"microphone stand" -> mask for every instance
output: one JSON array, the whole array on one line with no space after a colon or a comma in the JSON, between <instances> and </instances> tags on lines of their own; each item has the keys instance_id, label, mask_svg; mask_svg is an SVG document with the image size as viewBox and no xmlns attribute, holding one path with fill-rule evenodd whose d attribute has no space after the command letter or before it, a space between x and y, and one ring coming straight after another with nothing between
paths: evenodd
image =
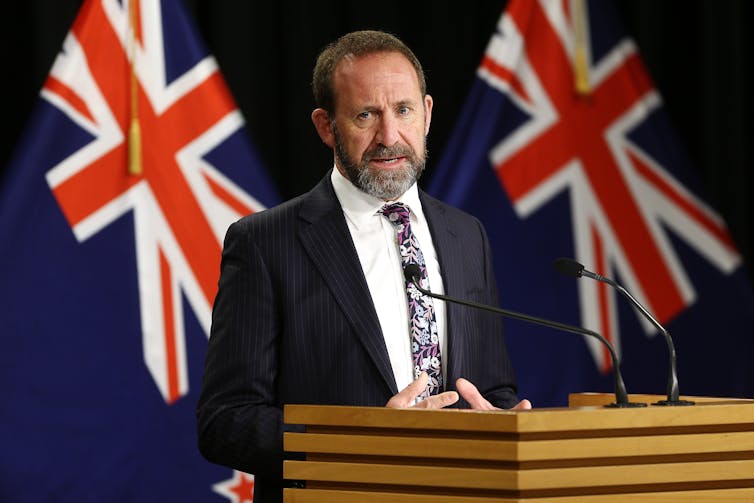
<instances>
[{"instance_id":1,"label":"microphone stand","mask_svg":"<svg viewBox=\"0 0 754 503\"><path fill-rule=\"evenodd\" d=\"M572 259L561 258L555 260L554 265L557 270L568 275L573 275L578 278L584 276L607 284L619 291L625 297L658 329L665 339L669 352L669 371L667 387L667 399L656 402L653 405L668 406L686 406L696 404L692 401L684 400L679 400L679 387L677 375L676 360L676 353L673 341L669 333L649 312L644 306L640 303L623 287L612 279L603 276L585 269L583 265Z\"/></svg>"}]
</instances>

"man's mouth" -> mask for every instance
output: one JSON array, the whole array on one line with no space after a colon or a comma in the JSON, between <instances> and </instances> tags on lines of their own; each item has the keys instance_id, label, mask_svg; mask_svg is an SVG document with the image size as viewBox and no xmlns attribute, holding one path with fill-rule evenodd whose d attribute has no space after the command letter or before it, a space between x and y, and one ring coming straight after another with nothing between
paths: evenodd
<instances>
[{"instance_id":1,"label":"man's mouth","mask_svg":"<svg viewBox=\"0 0 754 503\"><path fill-rule=\"evenodd\" d=\"M381 164L379 165L389 166L398 164L406 158L402 156L397 157L379 158L373 158L369 161Z\"/></svg>"}]
</instances>

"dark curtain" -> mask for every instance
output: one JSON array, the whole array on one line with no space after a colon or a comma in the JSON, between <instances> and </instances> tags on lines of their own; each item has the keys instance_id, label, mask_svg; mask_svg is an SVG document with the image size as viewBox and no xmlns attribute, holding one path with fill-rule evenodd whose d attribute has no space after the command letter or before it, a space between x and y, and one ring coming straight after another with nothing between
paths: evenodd
<instances>
[{"instance_id":1,"label":"dark curtain","mask_svg":"<svg viewBox=\"0 0 754 503\"><path fill-rule=\"evenodd\" d=\"M445 2L383 0L379 3L352 1L321 1L184 0L215 57L249 125L250 135L284 199L308 190L332 164L331 154L319 141L308 117L313 107L309 83L316 54L327 43L348 30L370 28L394 32L413 48L424 65L435 106L429 141L430 159L424 181L432 177L432 160L439 158L469 89L476 68L506 2L502 0ZM752 216L752 102L747 89L751 89L752 40L747 31L754 4L746 0L710 1L613 0L629 32L633 36L665 102L666 108L714 206L721 212L748 264L754 259ZM1 31L6 59L5 98L0 164L4 168L57 52L82 2L75 0L27 0L4 4Z\"/></svg>"}]
</instances>

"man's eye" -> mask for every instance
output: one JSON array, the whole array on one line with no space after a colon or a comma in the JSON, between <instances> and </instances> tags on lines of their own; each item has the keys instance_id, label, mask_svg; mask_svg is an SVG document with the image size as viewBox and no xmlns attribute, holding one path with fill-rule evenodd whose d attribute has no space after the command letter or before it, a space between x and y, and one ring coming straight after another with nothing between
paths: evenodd
<instances>
[{"instance_id":1,"label":"man's eye","mask_svg":"<svg viewBox=\"0 0 754 503\"><path fill-rule=\"evenodd\" d=\"M403 106L398 108L398 114L401 115L408 115L410 112L411 111L409 107L405 106Z\"/></svg>"},{"instance_id":2,"label":"man's eye","mask_svg":"<svg viewBox=\"0 0 754 503\"><path fill-rule=\"evenodd\" d=\"M368 111L365 111L358 114L358 118L361 120L367 120L371 118L372 117L372 113Z\"/></svg>"}]
</instances>

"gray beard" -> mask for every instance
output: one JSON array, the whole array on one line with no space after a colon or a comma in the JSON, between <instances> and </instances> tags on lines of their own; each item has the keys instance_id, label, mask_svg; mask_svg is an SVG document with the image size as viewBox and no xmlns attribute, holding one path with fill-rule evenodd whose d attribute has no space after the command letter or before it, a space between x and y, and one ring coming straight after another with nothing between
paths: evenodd
<instances>
[{"instance_id":1,"label":"gray beard","mask_svg":"<svg viewBox=\"0 0 754 503\"><path fill-rule=\"evenodd\" d=\"M409 147L396 146L388 147L382 146L370 151L365 152L359 164L347 154L343 145L336 125L333 120L332 125L335 141L335 149L336 155L350 182L363 192L383 200L395 200L408 190L420 177L425 167L427 154L425 141L425 147L424 156L419 157L413 149ZM369 161L374 158L399 157L405 156L409 164L403 168L386 170L374 169L370 166Z\"/></svg>"}]
</instances>

